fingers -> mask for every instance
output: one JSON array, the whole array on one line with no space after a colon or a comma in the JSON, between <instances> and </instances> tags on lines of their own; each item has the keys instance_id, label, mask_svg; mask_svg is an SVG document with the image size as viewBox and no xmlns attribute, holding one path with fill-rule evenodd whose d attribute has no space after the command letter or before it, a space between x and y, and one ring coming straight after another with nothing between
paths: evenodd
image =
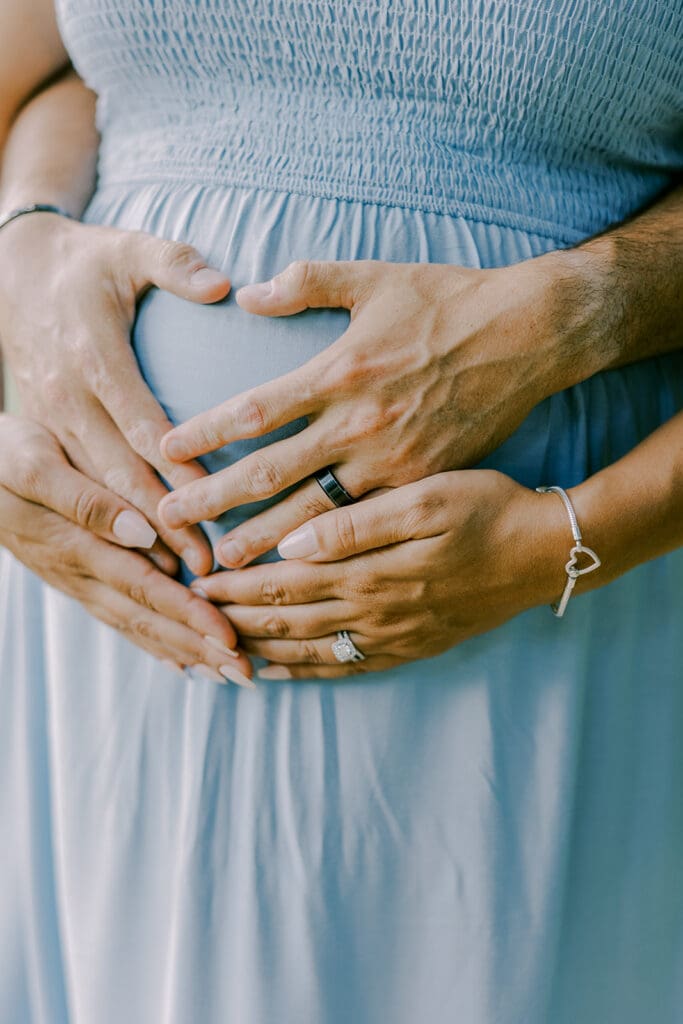
<instances>
[{"instance_id":1,"label":"fingers","mask_svg":"<svg viewBox=\"0 0 683 1024\"><path fill-rule=\"evenodd\" d=\"M226 609L246 648L249 638L280 639L294 638L301 639L317 638L348 627L349 606L347 602L336 600L331 600L302 605L292 605L285 608L270 606L251 607L231 604Z\"/></svg>"},{"instance_id":2,"label":"fingers","mask_svg":"<svg viewBox=\"0 0 683 1024\"><path fill-rule=\"evenodd\" d=\"M238 638L233 624L219 609L182 584L169 578L143 559L136 558L135 563L130 559L123 561L111 550L97 554L98 576L106 581L117 590L137 603L185 625L204 638L209 637L209 641L214 648L234 657L238 643Z\"/></svg>"},{"instance_id":3,"label":"fingers","mask_svg":"<svg viewBox=\"0 0 683 1024\"><path fill-rule=\"evenodd\" d=\"M141 513L119 497L72 468L65 459L50 463L49 469L35 481L35 485L31 490L25 489L22 496L53 510L72 522L108 541L124 547L150 549L158 538L156 532Z\"/></svg>"},{"instance_id":4,"label":"fingers","mask_svg":"<svg viewBox=\"0 0 683 1024\"><path fill-rule=\"evenodd\" d=\"M161 455L172 462L182 462L209 452L240 439L259 437L312 412L320 407L321 395L315 395L316 356L307 365L279 378L243 393L208 411L200 414L169 431L161 441Z\"/></svg>"},{"instance_id":5,"label":"fingers","mask_svg":"<svg viewBox=\"0 0 683 1024\"><path fill-rule=\"evenodd\" d=\"M320 601L342 596L339 568L335 566L280 562L251 566L237 571L221 572L195 579L189 588L204 595L209 601L222 604L249 605L289 605Z\"/></svg>"},{"instance_id":6,"label":"fingers","mask_svg":"<svg viewBox=\"0 0 683 1024\"><path fill-rule=\"evenodd\" d=\"M246 565L260 555L273 549L284 536L312 518L335 507L315 479L305 481L292 493L276 504L247 520L217 543L214 550L216 558L220 564L230 568Z\"/></svg>"},{"instance_id":7,"label":"fingers","mask_svg":"<svg viewBox=\"0 0 683 1024\"><path fill-rule=\"evenodd\" d=\"M213 560L210 545L198 527L176 531L168 528L158 515L158 504L167 493L167 489L148 463L134 452L101 406L91 406L81 415L82 429L88 438L85 447L87 466L78 463L78 468L94 476L102 485L123 498L144 515L170 549L182 558L194 573L203 574L211 571ZM73 461L72 444L67 440L65 444ZM76 447L77 453L85 448L79 437Z\"/></svg>"},{"instance_id":8,"label":"fingers","mask_svg":"<svg viewBox=\"0 0 683 1024\"><path fill-rule=\"evenodd\" d=\"M87 591L87 598L82 602L101 619L121 632L133 642L164 660L169 660L179 667L191 666L198 668L199 674L218 682L230 681L249 688L253 688L250 678L251 669L241 670L239 662L214 649L191 629L133 601L96 580L90 580Z\"/></svg>"},{"instance_id":9,"label":"fingers","mask_svg":"<svg viewBox=\"0 0 683 1024\"><path fill-rule=\"evenodd\" d=\"M172 492L159 505L159 516L169 528L177 529L188 524L214 519L227 510L277 495L320 467L324 452L315 429L309 428L298 434L259 450L243 458L230 467Z\"/></svg>"},{"instance_id":10,"label":"fingers","mask_svg":"<svg viewBox=\"0 0 683 1024\"><path fill-rule=\"evenodd\" d=\"M129 615L116 621L117 628L136 631L162 645L172 636L175 650L180 647L184 653L180 663L209 665L234 681L244 685L242 677L252 675L248 658L237 650L238 639L234 626L220 610L183 585L168 578L138 554L117 552L90 534L83 533L70 544L73 549L72 564L76 560L81 567L81 591L87 593L90 600L97 591L99 603L113 611L122 607L121 598L135 605L135 614L128 608Z\"/></svg>"},{"instance_id":11,"label":"fingers","mask_svg":"<svg viewBox=\"0 0 683 1024\"><path fill-rule=\"evenodd\" d=\"M134 231L125 233L124 240L128 270L139 294L150 284L191 301L210 303L224 298L230 291L230 282L227 276L220 271L208 267L200 253L190 245L180 242L158 238L149 234Z\"/></svg>"},{"instance_id":12,"label":"fingers","mask_svg":"<svg viewBox=\"0 0 683 1024\"><path fill-rule=\"evenodd\" d=\"M433 536L449 527L443 494L431 484L432 479L394 489L351 505L329 511L308 522L279 542L278 550L282 558L309 559L313 561L337 561L353 555L409 540Z\"/></svg>"},{"instance_id":13,"label":"fingers","mask_svg":"<svg viewBox=\"0 0 683 1024\"><path fill-rule=\"evenodd\" d=\"M255 656L266 659L275 664L307 664L335 666L340 664L333 651L333 644L338 640L336 631L327 635L308 638L303 636L295 639L279 639L246 638L244 642L246 650ZM373 644L368 638L358 633L350 633L355 646L367 657L383 653L377 643Z\"/></svg>"},{"instance_id":14,"label":"fingers","mask_svg":"<svg viewBox=\"0 0 683 1024\"><path fill-rule=\"evenodd\" d=\"M292 263L282 272L267 282L248 285L240 289L236 296L238 304L248 312L270 316L290 315L311 308L341 308L352 309L359 299L365 294L374 281L376 264L371 261L332 261L328 262L301 260Z\"/></svg>"}]
</instances>

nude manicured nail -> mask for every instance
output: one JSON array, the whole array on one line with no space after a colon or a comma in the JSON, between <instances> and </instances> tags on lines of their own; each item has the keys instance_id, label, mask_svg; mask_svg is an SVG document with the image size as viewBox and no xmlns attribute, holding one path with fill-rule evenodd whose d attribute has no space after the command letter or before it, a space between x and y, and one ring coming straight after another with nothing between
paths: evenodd
<instances>
[{"instance_id":1,"label":"nude manicured nail","mask_svg":"<svg viewBox=\"0 0 683 1024\"><path fill-rule=\"evenodd\" d=\"M209 596L207 592L200 587L191 584L190 587L192 593L204 600L209 600Z\"/></svg>"},{"instance_id":2,"label":"nude manicured nail","mask_svg":"<svg viewBox=\"0 0 683 1024\"><path fill-rule=\"evenodd\" d=\"M112 528L112 532L122 544L128 547L150 548L156 541L157 535L153 528L141 514L132 510L123 510L115 519Z\"/></svg>"},{"instance_id":3,"label":"nude manicured nail","mask_svg":"<svg viewBox=\"0 0 683 1024\"><path fill-rule=\"evenodd\" d=\"M239 652L233 649L228 647L221 641L216 638L209 635L204 636L205 641L215 649L234 658L239 658Z\"/></svg>"},{"instance_id":4,"label":"nude manicured nail","mask_svg":"<svg viewBox=\"0 0 683 1024\"><path fill-rule=\"evenodd\" d=\"M256 689L256 684L250 679L232 665L220 665L220 671L226 679L240 686L251 689Z\"/></svg>"},{"instance_id":5,"label":"nude manicured nail","mask_svg":"<svg viewBox=\"0 0 683 1024\"><path fill-rule=\"evenodd\" d=\"M278 545L278 551L282 558L296 558L309 556L317 551L317 544L315 532L311 526L306 524L284 538Z\"/></svg>"},{"instance_id":6,"label":"nude manicured nail","mask_svg":"<svg viewBox=\"0 0 683 1024\"><path fill-rule=\"evenodd\" d=\"M215 670L208 666L201 664L192 665L192 672L197 674L203 678L214 682L225 683L224 674Z\"/></svg>"},{"instance_id":7,"label":"nude manicured nail","mask_svg":"<svg viewBox=\"0 0 683 1024\"><path fill-rule=\"evenodd\" d=\"M292 678L292 673L286 666L278 665L268 665L257 672L258 677L268 680L284 680Z\"/></svg>"}]
</instances>

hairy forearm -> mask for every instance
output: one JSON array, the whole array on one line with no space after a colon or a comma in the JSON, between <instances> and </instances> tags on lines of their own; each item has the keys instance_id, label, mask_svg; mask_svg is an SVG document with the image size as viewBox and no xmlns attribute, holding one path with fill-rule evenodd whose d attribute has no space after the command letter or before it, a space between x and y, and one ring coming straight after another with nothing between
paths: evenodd
<instances>
[{"instance_id":1,"label":"hairy forearm","mask_svg":"<svg viewBox=\"0 0 683 1024\"><path fill-rule=\"evenodd\" d=\"M94 189L98 138L95 127L95 98L74 72L67 72L63 77L32 98L21 110L14 121L5 132L0 181L0 211L36 202L56 204L76 216L82 213Z\"/></svg>"},{"instance_id":2,"label":"hairy forearm","mask_svg":"<svg viewBox=\"0 0 683 1024\"><path fill-rule=\"evenodd\" d=\"M543 271L553 300L556 329L555 360L550 372L547 390L548 394L576 384L600 371L620 366L680 348L683 344L683 185L679 185L643 212L574 248L550 253L528 264L528 270Z\"/></svg>"}]
</instances>

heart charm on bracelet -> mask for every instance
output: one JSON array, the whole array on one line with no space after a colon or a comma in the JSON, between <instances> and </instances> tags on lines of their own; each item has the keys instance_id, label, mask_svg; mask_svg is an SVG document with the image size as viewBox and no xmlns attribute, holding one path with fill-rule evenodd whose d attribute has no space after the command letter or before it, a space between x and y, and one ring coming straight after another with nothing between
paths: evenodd
<instances>
[{"instance_id":1,"label":"heart charm on bracelet","mask_svg":"<svg viewBox=\"0 0 683 1024\"><path fill-rule=\"evenodd\" d=\"M601 564L601 560L591 548L583 546L580 542L570 550L570 560L566 563L565 570L568 576L575 579L582 575L589 573L599 568ZM579 554L586 554L593 562L582 568L576 568Z\"/></svg>"}]
</instances>

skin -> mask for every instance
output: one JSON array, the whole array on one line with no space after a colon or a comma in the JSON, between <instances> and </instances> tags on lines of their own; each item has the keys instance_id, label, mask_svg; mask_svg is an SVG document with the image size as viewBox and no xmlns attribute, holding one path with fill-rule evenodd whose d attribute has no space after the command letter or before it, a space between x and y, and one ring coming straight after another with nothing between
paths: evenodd
<instances>
[{"instance_id":1,"label":"skin","mask_svg":"<svg viewBox=\"0 0 683 1024\"><path fill-rule=\"evenodd\" d=\"M197 464L179 474L160 456L157 440L170 425L139 374L128 339L138 297L152 284L201 303L219 300L229 290L229 280L207 267L200 255L189 247L138 233L88 227L49 214L31 214L7 226L0 232L0 333L5 357L11 365L24 412L51 428L50 432L4 417L1 426L3 501L0 501L0 541L48 582L80 600L93 614L118 627L127 637L178 667L195 666L218 682L227 676L245 686L252 669L243 654L237 662L224 653L236 643L234 628L214 608L209 613L177 582L165 577L178 569L178 555L198 572L213 565L209 544L199 529L168 530L157 517L156 504L166 491L156 472L163 473L174 484L203 475ZM93 189L98 141L94 126L94 96L68 68L68 60L55 25L53 4L44 0L4 5L0 11L0 147L2 147L1 210L9 210L36 202L54 203L77 217L85 207ZM97 529L98 516L108 509L109 522L124 508L141 512L160 535L150 549L121 553L121 538ZM11 457L11 445L27 450L40 467L41 485L37 494L28 453L21 461ZM64 474L73 482L72 503L61 493ZM81 497L68 465L80 470ZM69 553L67 559L53 536L58 533ZM96 516L89 501L97 493Z\"/></svg>"},{"instance_id":2,"label":"skin","mask_svg":"<svg viewBox=\"0 0 683 1024\"><path fill-rule=\"evenodd\" d=\"M396 487L441 471L473 465L508 437L537 403L599 371L680 346L680 284L683 279L683 189L679 188L648 212L575 250L558 251L502 269L480 270L434 264L296 262L267 284L241 288L236 301L254 315L285 316L313 307L343 307L351 312L350 328L334 344L299 369L234 398L172 430L162 441L162 452L171 460L190 459L238 439L259 436L304 415L310 424L294 437L271 444L219 473L175 490L161 501L160 516L167 525L176 528L215 517L227 509L274 495L300 481L302 486L284 501L233 530L216 548L217 561L230 568L246 564L314 514L327 510L330 504L310 474L329 463L348 492L357 497L381 486Z\"/></svg>"},{"instance_id":3,"label":"skin","mask_svg":"<svg viewBox=\"0 0 683 1024\"><path fill-rule=\"evenodd\" d=\"M265 679L339 679L393 667L436 654L500 624L530 607L556 601L566 582L564 566L573 542L566 512L557 495L535 493L494 470L445 472L317 517L280 543L283 562L216 574L201 584L214 602L224 604L240 634L246 650L273 663L258 674ZM639 564L683 545L683 416L681 412L623 458L569 491L586 541L603 559L599 569L579 578L575 594L602 586ZM343 665L336 662L331 647L340 629L346 629L367 660Z\"/></svg>"},{"instance_id":4,"label":"skin","mask_svg":"<svg viewBox=\"0 0 683 1024\"><path fill-rule=\"evenodd\" d=\"M155 567L150 560L134 550L123 550L113 529L120 512L134 512L131 506L71 467L55 438L44 428L23 418L1 414L0 419L0 542L47 582L80 601L89 612L153 655L178 667L197 666L217 681L226 681L221 668L231 661L230 675L238 678L250 671L247 659L234 653L238 638L233 627L217 608Z\"/></svg>"},{"instance_id":5,"label":"skin","mask_svg":"<svg viewBox=\"0 0 683 1024\"><path fill-rule=\"evenodd\" d=\"M297 480L310 472L313 450L331 457L346 487L357 495L382 482L392 486L451 466L466 465L502 440L538 400L601 369L675 347L681 260L679 190L633 221L570 254L558 254L502 271L378 264L294 264L267 293L242 290L238 301L256 315L285 315L308 306L344 306L352 312L351 328L341 340L294 376L288 375L169 435L160 448L159 440L169 425L138 375L128 347L128 331L138 297L151 282L196 301L211 301L227 293L229 281L203 278L201 290L192 283L193 271L203 268L200 255L184 246L110 229L87 227L45 215L22 219L2 232L12 239L13 263L38 267L34 296L24 274L9 280L0 300L3 341L31 413L50 425L74 465L145 512L172 549L200 571L207 571L211 556L198 533L181 532L217 510L278 492L299 466ZM41 200L61 203L79 213L87 190L78 168L92 159L92 123L71 121L69 133L51 132L37 100L25 107L3 163L3 206ZM3 14L0 26L8 90L1 89L0 131L5 138L27 96L66 64L49 3L35 0ZM308 410L311 423L285 452L266 449L255 463L238 465L231 480L220 473L208 484L191 465L192 483L182 478L188 458L238 437L256 436ZM237 560L223 546L223 565L241 565L328 504L310 480L287 502L232 534L243 550ZM151 469L163 471L178 489L180 512L175 515L166 497L155 511L160 485ZM21 335L25 317L33 308L50 310L48 322L38 316ZM365 401L357 388L370 374L376 386ZM40 46L31 36L36 15L42 19ZM46 297L44 287L53 275L61 287ZM184 441L184 453L172 454L171 439ZM393 440L399 455L384 469ZM108 326L105 345L98 340L103 321ZM287 396L304 395L306 410ZM0 268L11 269L0 245ZM387 360L374 358L382 345Z\"/></svg>"}]
</instances>

